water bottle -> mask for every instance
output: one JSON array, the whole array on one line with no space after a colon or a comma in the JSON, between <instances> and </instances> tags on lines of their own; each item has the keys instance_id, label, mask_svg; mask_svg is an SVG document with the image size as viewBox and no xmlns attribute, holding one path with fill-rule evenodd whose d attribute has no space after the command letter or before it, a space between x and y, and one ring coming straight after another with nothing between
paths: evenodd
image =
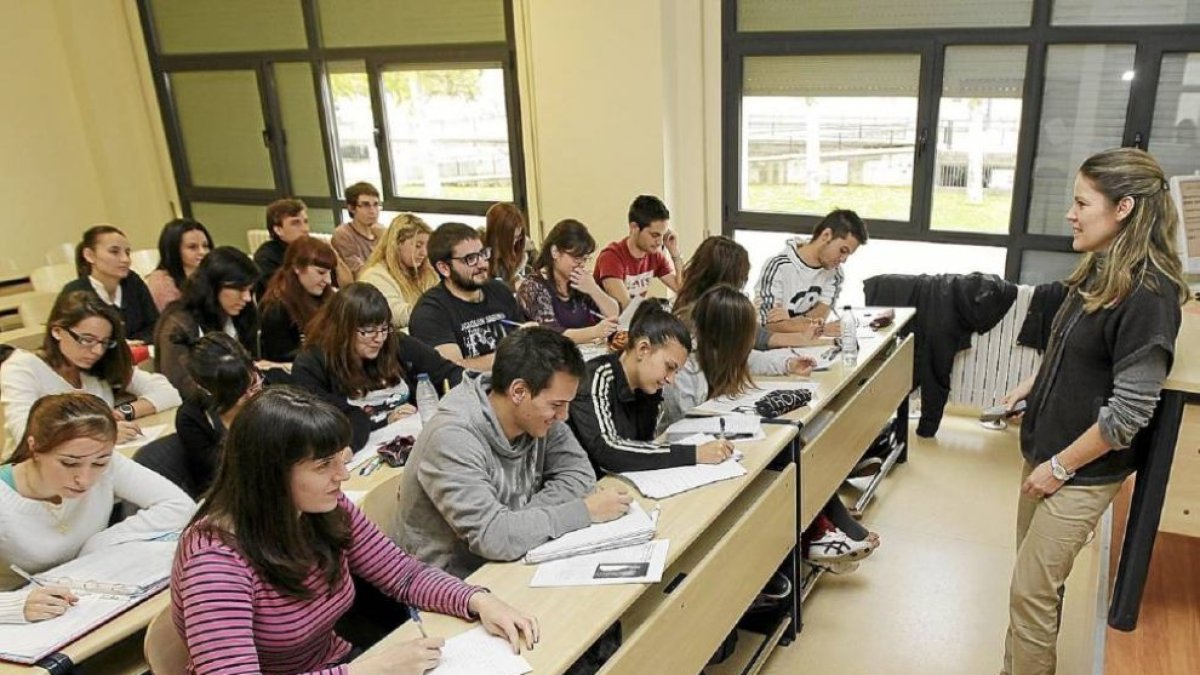
<instances>
[{"instance_id":1,"label":"water bottle","mask_svg":"<svg viewBox=\"0 0 1200 675\"><path fill-rule=\"evenodd\" d=\"M433 416L437 409L439 403L439 399L436 391L427 373L421 373L418 377L415 396L415 400L419 415L422 423L426 423Z\"/></svg>"},{"instance_id":2,"label":"water bottle","mask_svg":"<svg viewBox=\"0 0 1200 675\"><path fill-rule=\"evenodd\" d=\"M843 308L841 316L841 335L840 342L844 363L852 366L856 364L858 355L859 347L857 333L857 322L851 307L847 305Z\"/></svg>"}]
</instances>

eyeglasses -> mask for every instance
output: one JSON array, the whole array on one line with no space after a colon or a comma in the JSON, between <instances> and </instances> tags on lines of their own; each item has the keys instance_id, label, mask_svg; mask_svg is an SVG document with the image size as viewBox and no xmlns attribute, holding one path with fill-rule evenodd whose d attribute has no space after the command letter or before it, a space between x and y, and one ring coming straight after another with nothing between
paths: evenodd
<instances>
[{"instance_id":1,"label":"eyeglasses","mask_svg":"<svg viewBox=\"0 0 1200 675\"><path fill-rule=\"evenodd\" d=\"M361 327L356 329L357 334L363 338L370 339L381 335L385 337L392 332L392 327L389 325L381 325L383 326L367 327Z\"/></svg>"},{"instance_id":2,"label":"eyeglasses","mask_svg":"<svg viewBox=\"0 0 1200 675\"><path fill-rule=\"evenodd\" d=\"M465 265L473 267L481 261L489 261L492 255L492 249L488 246L479 251L465 255L460 257L450 256L449 260L461 260Z\"/></svg>"},{"instance_id":3,"label":"eyeglasses","mask_svg":"<svg viewBox=\"0 0 1200 675\"><path fill-rule=\"evenodd\" d=\"M76 342L82 347L89 349L99 345L103 347L105 351L111 350L117 346L118 342L114 339L103 339L93 336L80 334L69 328L63 328L72 338Z\"/></svg>"},{"instance_id":4,"label":"eyeglasses","mask_svg":"<svg viewBox=\"0 0 1200 675\"><path fill-rule=\"evenodd\" d=\"M564 254L574 259L583 261L585 263L591 262L592 258L592 254L579 254L569 251L563 251Z\"/></svg>"}]
</instances>

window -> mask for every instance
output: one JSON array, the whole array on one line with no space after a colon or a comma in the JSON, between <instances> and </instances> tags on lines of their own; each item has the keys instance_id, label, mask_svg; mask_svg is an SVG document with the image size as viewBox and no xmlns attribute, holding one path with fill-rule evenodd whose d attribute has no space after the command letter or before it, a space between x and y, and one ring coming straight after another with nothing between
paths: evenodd
<instances>
[{"instance_id":1,"label":"window","mask_svg":"<svg viewBox=\"0 0 1200 675\"><path fill-rule=\"evenodd\" d=\"M1193 174L1200 170L1200 53L1168 53L1162 59L1149 149L1159 161L1168 176Z\"/></svg>"},{"instance_id":2,"label":"window","mask_svg":"<svg viewBox=\"0 0 1200 675\"><path fill-rule=\"evenodd\" d=\"M364 62L337 62L329 65L328 73L333 107L337 145L336 157L341 169L341 189L362 180L382 189L382 177L378 152L375 140L375 125L372 108L369 79Z\"/></svg>"},{"instance_id":3,"label":"window","mask_svg":"<svg viewBox=\"0 0 1200 675\"><path fill-rule=\"evenodd\" d=\"M957 0L950 2L935 0L900 0L889 2L883 12L879 2L871 0L851 0L816 2L801 0L742 0L738 5L738 24L741 31L853 30L972 26L1029 26L1033 0Z\"/></svg>"}]
</instances>

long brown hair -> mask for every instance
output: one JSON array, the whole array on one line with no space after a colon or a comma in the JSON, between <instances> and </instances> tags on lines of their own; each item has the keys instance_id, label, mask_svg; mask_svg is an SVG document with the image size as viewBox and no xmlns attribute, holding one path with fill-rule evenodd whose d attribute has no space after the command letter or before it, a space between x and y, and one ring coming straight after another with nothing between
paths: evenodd
<instances>
[{"instance_id":1,"label":"long brown hair","mask_svg":"<svg viewBox=\"0 0 1200 675\"><path fill-rule=\"evenodd\" d=\"M525 241L530 236L525 216L513 203L495 203L485 213L486 222L483 238L484 246L492 248L492 254L489 264L489 273L494 278L500 279L511 288L515 288L515 280L525 263L526 255ZM522 232L522 239L518 240L515 233L519 228Z\"/></svg>"},{"instance_id":2,"label":"long brown hair","mask_svg":"<svg viewBox=\"0 0 1200 675\"><path fill-rule=\"evenodd\" d=\"M710 398L727 395L739 395L754 384L748 367L748 358L753 348L757 326L756 310L744 293L728 285L720 284L706 291L694 305L691 316L696 337L696 353L699 364L708 384Z\"/></svg>"},{"instance_id":3,"label":"long brown hair","mask_svg":"<svg viewBox=\"0 0 1200 675\"><path fill-rule=\"evenodd\" d=\"M1144 280L1152 290L1156 290L1154 277L1145 274L1152 265L1175 285L1180 304L1187 302L1190 293L1177 248L1178 217L1170 198L1166 178L1161 167L1149 153L1135 148L1115 148L1100 152L1086 159L1078 171L1113 207L1125 196L1133 199L1133 208L1120 224L1120 230L1105 254L1087 253L1065 282L1068 287L1079 290L1084 300L1084 310L1089 313L1117 305L1132 293L1134 286ZM1094 273L1097 280L1085 290L1083 285Z\"/></svg>"},{"instance_id":4,"label":"long brown hair","mask_svg":"<svg viewBox=\"0 0 1200 675\"><path fill-rule=\"evenodd\" d=\"M116 343L86 372L100 379L117 391L129 385L133 374L133 361L126 339L123 321L115 308L102 301L96 294L85 291L74 291L59 296L52 308L38 355L56 371L69 363L61 350L61 346L53 334L55 328L70 330L87 318L98 317L108 322L112 328L111 339Z\"/></svg>"},{"instance_id":5,"label":"long brown hair","mask_svg":"<svg viewBox=\"0 0 1200 675\"><path fill-rule=\"evenodd\" d=\"M342 557L352 541L348 515L341 507L326 513L301 513L299 519L290 488L291 471L300 461L334 456L351 443L351 428L345 416L310 392L286 385L269 388L251 398L235 419L224 440L223 455L214 482L189 527L211 532L244 556L265 581L286 595L307 600L314 594L303 584L316 567L332 592L348 580L341 576Z\"/></svg>"},{"instance_id":6,"label":"long brown hair","mask_svg":"<svg viewBox=\"0 0 1200 675\"><path fill-rule=\"evenodd\" d=\"M12 455L2 463L15 465L30 458L35 452L39 454L48 452L65 443L78 438L90 438L98 441L115 444L117 436L117 426L110 407L100 398L83 391L42 396L31 407L23 435ZM36 450L30 450L29 438L35 440Z\"/></svg>"},{"instance_id":7,"label":"long brown hair","mask_svg":"<svg viewBox=\"0 0 1200 675\"><path fill-rule=\"evenodd\" d=\"M266 311L269 305L278 304L282 306L294 324L303 328L335 292L331 284L326 287L320 297L314 297L305 290L296 273L310 266L316 266L332 271L338 266L335 250L327 243L315 237L304 236L289 244L283 263L271 279L261 301L262 311Z\"/></svg>"},{"instance_id":8,"label":"long brown hair","mask_svg":"<svg viewBox=\"0 0 1200 675\"><path fill-rule=\"evenodd\" d=\"M392 220L383 239L374 249L364 265L364 270L376 265L382 265L399 286L404 299L410 304L414 304L425 291L439 283L439 278L431 263L428 254L418 267L411 268L403 264L400 258L400 246L407 241L414 238L420 234L431 235L433 230L424 220L411 213L401 213Z\"/></svg>"},{"instance_id":9,"label":"long brown hair","mask_svg":"<svg viewBox=\"0 0 1200 675\"><path fill-rule=\"evenodd\" d=\"M399 356L398 338L394 332L389 333L377 357L370 361L365 361L356 353L357 330L362 327L391 325L391 312L386 299L378 289L368 283L356 282L347 286L333 296L306 327L306 344L318 348L323 354L330 373L346 394L357 397L373 390L398 384L405 375Z\"/></svg>"},{"instance_id":10,"label":"long brown hair","mask_svg":"<svg viewBox=\"0 0 1200 675\"><path fill-rule=\"evenodd\" d=\"M682 271L682 283L674 304L674 313L687 323L690 323L693 306L704 293L718 284L725 284L737 289L744 287L749 278L750 262L747 250L740 244L728 237L718 235L706 238L700 245Z\"/></svg>"}]
</instances>

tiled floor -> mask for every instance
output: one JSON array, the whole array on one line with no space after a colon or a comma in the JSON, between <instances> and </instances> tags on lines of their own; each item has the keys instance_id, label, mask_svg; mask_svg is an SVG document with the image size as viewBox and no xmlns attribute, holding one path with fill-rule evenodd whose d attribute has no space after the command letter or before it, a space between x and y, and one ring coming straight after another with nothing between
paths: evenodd
<instances>
[{"instance_id":1,"label":"tiled floor","mask_svg":"<svg viewBox=\"0 0 1200 675\"><path fill-rule=\"evenodd\" d=\"M973 675L999 672L1007 619L1007 591L1012 562L1016 495L1021 465L1015 428L1001 433L982 429L971 419L947 417L936 440L914 438L908 464L899 466L869 508L865 520L882 537L882 545L853 575L823 577L805 605L805 627L794 644L777 649L762 672L772 675L818 674L823 675ZM1060 652L1061 675L1089 674L1093 651L1095 550L1089 548L1081 557L1068 590Z\"/></svg>"}]
</instances>

